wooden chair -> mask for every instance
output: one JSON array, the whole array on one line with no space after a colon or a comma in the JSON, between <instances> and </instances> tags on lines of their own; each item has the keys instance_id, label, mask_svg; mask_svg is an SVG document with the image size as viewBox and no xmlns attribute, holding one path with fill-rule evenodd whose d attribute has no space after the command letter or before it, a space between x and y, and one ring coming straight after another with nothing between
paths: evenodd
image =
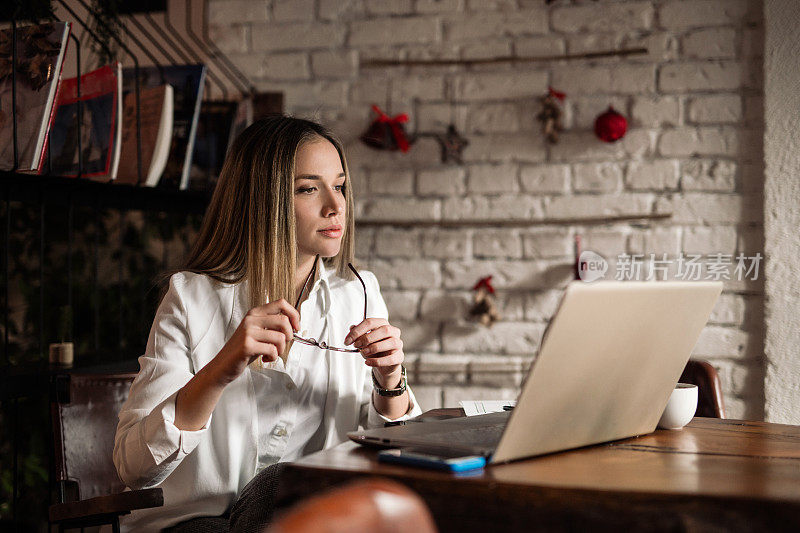
<instances>
[{"instance_id":1,"label":"wooden chair","mask_svg":"<svg viewBox=\"0 0 800 533\"><path fill-rule=\"evenodd\" d=\"M126 399L135 373L119 374L74 374L60 375L56 378L54 396L51 402L51 412L53 427L55 480L58 484L59 502L49 507L49 522L59 526L59 530L105 524L112 524L114 532L119 531L119 517L137 509L149 508L163 505L162 489L156 488L122 492L126 488L119 479L112 458L118 411Z\"/></svg>"},{"instance_id":2,"label":"wooden chair","mask_svg":"<svg viewBox=\"0 0 800 533\"><path fill-rule=\"evenodd\" d=\"M384 479L367 479L352 483L304 501L295 506L266 529L265 533L370 533L374 532L393 533L436 533L437 529L431 514L423 500L415 493L408 488L396 482Z\"/></svg>"},{"instance_id":3,"label":"wooden chair","mask_svg":"<svg viewBox=\"0 0 800 533\"><path fill-rule=\"evenodd\" d=\"M679 380L680 382L694 384L698 386L698 406L695 416L725 419L725 414L724 403L720 381L716 370L711 364L706 361L690 359L685 368Z\"/></svg>"}]
</instances>

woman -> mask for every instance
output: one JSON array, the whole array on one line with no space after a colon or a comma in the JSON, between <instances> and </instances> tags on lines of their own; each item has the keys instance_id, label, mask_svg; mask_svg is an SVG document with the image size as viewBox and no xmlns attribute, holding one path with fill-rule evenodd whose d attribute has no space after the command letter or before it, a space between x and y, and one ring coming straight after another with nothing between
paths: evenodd
<instances>
[{"instance_id":1,"label":"woman","mask_svg":"<svg viewBox=\"0 0 800 533\"><path fill-rule=\"evenodd\" d=\"M132 513L125 525L154 531L197 516L224 515L248 481L268 465L293 459L343 442L348 432L421 413L406 383L400 330L390 325L377 281L371 272L352 270L354 242L353 200L348 187L350 179L341 145L322 125L284 116L259 120L242 133L230 150L195 245L183 270L171 276L168 290L159 306L130 396L120 412L113 457L121 479L131 488L163 487L165 507Z\"/></svg>"}]
</instances>

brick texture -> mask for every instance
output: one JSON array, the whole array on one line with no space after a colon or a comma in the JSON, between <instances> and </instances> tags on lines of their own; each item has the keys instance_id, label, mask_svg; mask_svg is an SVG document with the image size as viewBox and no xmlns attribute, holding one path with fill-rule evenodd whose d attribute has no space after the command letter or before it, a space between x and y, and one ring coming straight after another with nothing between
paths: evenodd
<instances>
[{"instance_id":1,"label":"brick texture","mask_svg":"<svg viewBox=\"0 0 800 533\"><path fill-rule=\"evenodd\" d=\"M713 254L756 253L763 245L763 32L761 0L622 0L545 2L538 0L277 0L265 1L210 0L209 25L214 41L260 90L283 90L287 113L324 121L344 141L358 221L443 221L462 224L452 228L367 226L357 228L356 251L360 263L378 276L392 321L402 329L410 376L423 409L458 404L459 399L513 398L565 287L573 277L575 237L580 235L583 247L607 256L612 273L619 253ZM760 413L763 390L758 357L762 354L763 290L760 282L729 280L697 345L694 356L709 359L720 371L729 414ZM369 59L478 59L588 53L630 47L647 47L645 54L621 58L481 64L472 66L369 67ZM409 153L373 150L358 140L373 118L372 103L393 115L408 113L407 131L414 142ZM476 280L492 274L501 320L488 329L466 318ZM537 116L548 85L566 93L559 143L545 143ZM611 105L629 119L627 135L615 143L601 143L593 133L594 119ZM443 160L440 145L434 137L452 123L468 142L460 162ZM666 220L542 225L536 220L671 213ZM472 223L490 220L515 221L516 228Z\"/></svg>"},{"instance_id":2,"label":"brick texture","mask_svg":"<svg viewBox=\"0 0 800 533\"><path fill-rule=\"evenodd\" d=\"M374 45L385 45L415 43L431 43L437 41L440 37L440 27L438 19L427 17L416 17L412 18L382 18L356 21L352 24L350 33L349 44L354 47Z\"/></svg>"},{"instance_id":3,"label":"brick texture","mask_svg":"<svg viewBox=\"0 0 800 533\"><path fill-rule=\"evenodd\" d=\"M739 122L742 118L743 113L742 108L742 101L740 95L732 95L720 94L722 95L700 96L692 98L689 104L689 120L693 123L703 124L704 123L734 123Z\"/></svg>"},{"instance_id":4,"label":"brick texture","mask_svg":"<svg viewBox=\"0 0 800 533\"><path fill-rule=\"evenodd\" d=\"M566 7L555 9L552 14L552 25L555 30L572 33L598 31L641 30L651 29L653 22L655 10L651 2L632 2L623 4L609 4L600 9L590 5Z\"/></svg>"},{"instance_id":5,"label":"brick texture","mask_svg":"<svg viewBox=\"0 0 800 533\"><path fill-rule=\"evenodd\" d=\"M731 90L740 88L743 84L744 77L741 64L732 62L724 63L691 63L667 65L660 70L660 89L665 93L680 92L724 90Z\"/></svg>"},{"instance_id":6,"label":"brick texture","mask_svg":"<svg viewBox=\"0 0 800 533\"><path fill-rule=\"evenodd\" d=\"M659 21L664 28L678 30L700 26L739 24L746 13L747 2L743 0L697 0L685 1L679 0L666 3L659 8Z\"/></svg>"}]
</instances>

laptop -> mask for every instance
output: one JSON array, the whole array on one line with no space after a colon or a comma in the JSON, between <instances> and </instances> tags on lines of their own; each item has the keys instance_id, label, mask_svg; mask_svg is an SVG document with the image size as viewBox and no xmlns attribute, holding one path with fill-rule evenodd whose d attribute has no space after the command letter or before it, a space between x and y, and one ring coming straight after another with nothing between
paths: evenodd
<instances>
[{"instance_id":1,"label":"laptop","mask_svg":"<svg viewBox=\"0 0 800 533\"><path fill-rule=\"evenodd\" d=\"M490 463L498 463L646 434L653 431L722 290L722 282L684 282L676 281L583 283L578 281L567 286L557 311L544 334L538 355L531 367L512 411L415 423L348 433L348 437L359 444L384 447L418 446L440 448L488 457Z\"/></svg>"}]
</instances>

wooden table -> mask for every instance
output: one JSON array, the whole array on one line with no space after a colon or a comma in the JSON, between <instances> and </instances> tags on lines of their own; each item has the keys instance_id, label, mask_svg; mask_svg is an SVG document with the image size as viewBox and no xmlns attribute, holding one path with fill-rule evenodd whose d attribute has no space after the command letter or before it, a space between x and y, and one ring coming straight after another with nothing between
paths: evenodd
<instances>
[{"instance_id":1,"label":"wooden table","mask_svg":"<svg viewBox=\"0 0 800 533\"><path fill-rule=\"evenodd\" d=\"M365 476L383 476L400 481L420 494L432 510L440 531L579 531L594 530L709 531L800 530L800 427L747 421L695 418L685 429L672 431L658 430L650 435L499 465L463 476L377 462L376 451L348 443L306 457L287 466L279 493L280 507L320 492L323 488Z\"/></svg>"}]
</instances>

